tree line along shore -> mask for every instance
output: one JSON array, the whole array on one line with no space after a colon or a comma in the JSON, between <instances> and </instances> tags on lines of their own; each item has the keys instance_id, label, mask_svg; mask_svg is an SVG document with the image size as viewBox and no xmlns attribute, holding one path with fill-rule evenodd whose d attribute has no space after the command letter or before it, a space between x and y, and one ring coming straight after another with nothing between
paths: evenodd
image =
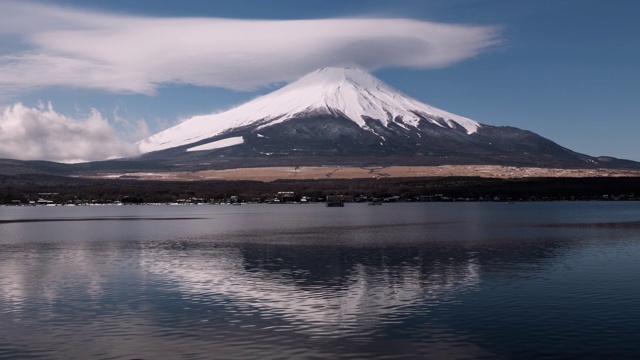
<instances>
[{"instance_id":1,"label":"tree line along shore","mask_svg":"<svg viewBox=\"0 0 640 360\"><path fill-rule=\"evenodd\" d=\"M295 202L304 199L311 202L324 200L329 196L342 196L349 201L378 199L389 201L531 201L566 200L640 200L640 178L628 177L566 178L537 178L503 179L472 177L391 178L381 179L333 179L311 180L280 180L271 182L249 181L157 181L94 179L31 175L20 177L0 176L0 205L32 205L41 200L41 204L100 204L117 202L127 204L192 202L205 203L248 202L268 202L278 199L278 193L288 193L288 201Z\"/></svg>"}]
</instances>

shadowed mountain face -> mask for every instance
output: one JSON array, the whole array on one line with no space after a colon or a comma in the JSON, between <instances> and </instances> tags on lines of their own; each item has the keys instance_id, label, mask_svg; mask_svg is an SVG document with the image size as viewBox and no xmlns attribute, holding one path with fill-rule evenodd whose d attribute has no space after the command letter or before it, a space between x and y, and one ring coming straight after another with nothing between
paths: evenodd
<instances>
[{"instance_id":1,"label":"shadowed mountain face","mask_svg":"<svg viewBox=\"0 0 640 360\"><path fill-rule=\"evenodd\" d=\"M341 165L348 166L435 165L483 164L540 167L578 168L617 167L639 168L638 163L610 158L596 158L574 152L532 132L510 127L495 127L484 125L472 134L467 134L463 127L442 127L428 121L420 121L416 127L403 127L401 117L386 126L376 119L366 118L365 123L371 131L365 130L342 115L305 114L298 118L259 129L251 126L231 131L197 143L146 154L140 160L156 162L169 166L178 165L192 169L248 167ZM191 148L230 138L242 139L242 143L212 150L186 151Z\"/></svg>"}]
</instances>

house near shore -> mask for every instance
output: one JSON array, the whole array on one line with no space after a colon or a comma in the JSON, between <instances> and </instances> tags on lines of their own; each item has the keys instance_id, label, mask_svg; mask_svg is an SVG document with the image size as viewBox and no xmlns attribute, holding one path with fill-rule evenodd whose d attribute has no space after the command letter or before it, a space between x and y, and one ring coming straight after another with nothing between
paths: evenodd
<instances>
[{"instance_id":1,"label":"house near shore","mask_svg":"<svg viewBox=\"0 0 640 360\"><path fill-rule=\"evenodd\" d=\"M296 202L296 196L294 192L288 191L281 191L283 192L278 192L276 198L278 201L276 202L285 203L289 203Z\"/></svg>"}]
</instances>

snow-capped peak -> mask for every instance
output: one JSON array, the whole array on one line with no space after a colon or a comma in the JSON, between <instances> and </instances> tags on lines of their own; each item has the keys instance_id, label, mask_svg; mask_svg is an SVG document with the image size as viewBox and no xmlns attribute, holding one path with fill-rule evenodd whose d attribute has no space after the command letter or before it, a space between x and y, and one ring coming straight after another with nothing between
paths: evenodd
<instances>
[{"instance_id":1,"label":"snow-capped peak","mask_svg":"<svg viewBox=\"0 0 640 360\"><path fill-rule=\"evenodd\" d=\"M463 127L469 135L473 133L482 125L472 120L441 110L404 95L361 69L328 67L313 72L271 93L258 98L223 113L193 117L178 125L138 142L141 152L150 152L189 144L219 135L233 129L259 124L258 129L293 119L307 113L341 114L359 125L363 129L371 131L366 124L365 117L379 120L386 126L399 116L403 122L397 125L406 127L417 126L422 117L441 127Z\"/></svg>"}]
</instances>

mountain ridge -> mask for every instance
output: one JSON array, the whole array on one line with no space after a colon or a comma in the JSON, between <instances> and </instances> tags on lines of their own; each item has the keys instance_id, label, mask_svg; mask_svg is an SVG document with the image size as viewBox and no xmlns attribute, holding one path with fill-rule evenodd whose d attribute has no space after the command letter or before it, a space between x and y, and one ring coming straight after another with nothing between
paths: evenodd
<instances>
[{"instance_id":1,"label":"mountain ridge","mask_svg":"<svg viewBox=\"0 0 640 360\"><path fill-rule=\"evenodd\" d=\"M140 149L145 153L185 145L205 138L219 135L230 130L255 125L257 130L293 119L303 114L315 115L342 116L352 121L365 130L375 133L366 123L365 117L380 120L387 127L394 122L402 127L416 126L423 118L441 127L463 127L468 134L476 132L480 124L470 119L434 107L407 96L362 70L357 68L339 68L327 67L313 72L269 94L257 98L225 112L209 115L195 116L176 126L165 130L139 142Z\"/></svg>"}]
</instances>

